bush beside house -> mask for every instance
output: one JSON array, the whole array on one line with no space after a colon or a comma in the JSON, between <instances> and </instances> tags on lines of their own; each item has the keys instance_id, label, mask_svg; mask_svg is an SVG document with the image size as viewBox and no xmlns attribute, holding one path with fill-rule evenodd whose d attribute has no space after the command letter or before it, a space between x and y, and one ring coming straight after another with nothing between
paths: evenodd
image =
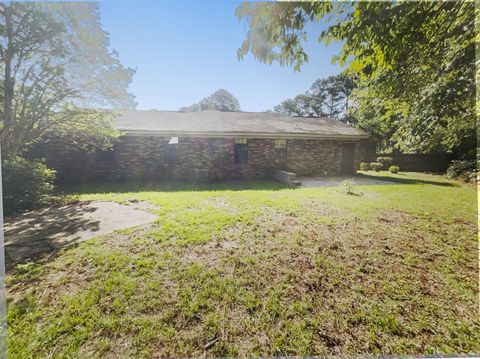
<instances>
[{"instance_id":1,"label":"bush beside house","mask_svg":"<svg viewBox=\"0 0 480 359\"><path fill-rule=\"evenodd\" d=\"M373 170L377 172L383 169L383 164L378 162L372 162L371 164L370 162L370 166L371 170Z\"/></svg>"},{"instance_id":2,"label":"bush beside house","mask_svg":"<svg viewBox=\"0 0 480 359\"><path fill-rule=\"evenodd\" d=\"M397 174L398 173L400 169L399 166L393 166L393 165L389 167L389 171L394 174Z\"/></svg>"},{"instance_id":3,"label":"bush beside house","mask_svg":"<svg viewBox=\"0 0 480 359\"><path fill-rule=\"evenodd\" d=\"M21 157L17 156L3 161L2 165L3 183L3 202L5 215L9 215L44 206L50 203L53 199L55 171L48 168L41 160L35 160L31 161Z\"/></svg>"},{"instance_id":4,"label":"bush beside house","mask_svg":"<svg viewBox=\"0 0 480 359\"><path fill-rule=\"evenodd\" d=\"M467 182L475 182L477 175L477 162L475 158L471 160L458 160L452 161L447 170L446 174L447 178L452 179L458 179Z\"/></svg>"},{"instance_id":5,"label":"bush beside house","mask_svg":"<svg viewBox=\"0 0 480 359\"><path fill-rule=\"evenodd\" d=\"M364 171L368 171L372 168L370 168L370 163L366 162L361 162L359 168L360 166L360 170Z\"/></svg>"},{"instance_id":6,"label":"bush beside house","mask_svg":"<svg viewBox=\"0 0 480 359\"><path fill-rule=\"evenodd\" d=\"M392 165L393 161L393 158L391 157L378 157L377 159L377 163L380 163L382 165L383 169L387 169L388 168Z\"/></svg>"}]
</instances>

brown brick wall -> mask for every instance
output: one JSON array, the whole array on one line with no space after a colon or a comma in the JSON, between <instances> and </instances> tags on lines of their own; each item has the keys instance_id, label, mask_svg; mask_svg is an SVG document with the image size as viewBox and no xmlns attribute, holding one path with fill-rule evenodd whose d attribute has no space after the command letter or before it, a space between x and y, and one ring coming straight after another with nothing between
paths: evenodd
<instances>
[{"instance_id":1,"label":"brown brick wall","mask_svg":"<svg viewBox=\"0 0 480 359\"><path fill-rule=\"evenodd\" d=\"M165 160L165 149L171 137L151 136L123 136L114 147L114 160L99 161L95 154L78 151L64 152L61 143L53 141L36 149L34 157L45 157L49 166L57 169L59 181L68 182L145 179L176 179L187 180L191 179L193 168L208 168L210 180L214 181L241 178L249 179L258 178L270 178L276 168L291 171L301 176L308 175L339 175L341 166L341 142L330 140L302 139L287 139L287 160L278 155L274 139L248 139L248 164L236 165L234 159L234 138L216 138L180 137L178 146L179 158L177 164L168 164Z\"/></svg>"},{"instance_id":2,"label":"brown brick wall","mask_svg":"<svg viewBox=\"0 0 480 359\"><path fill-rule=\"evenodd\" d=\"M287 141L287 164L288 170L295 173L300 176L311 175L340 175L341 159L342 153L339 141L327 140L303 139L293 139Z\"/></svg>"}]
</instances>

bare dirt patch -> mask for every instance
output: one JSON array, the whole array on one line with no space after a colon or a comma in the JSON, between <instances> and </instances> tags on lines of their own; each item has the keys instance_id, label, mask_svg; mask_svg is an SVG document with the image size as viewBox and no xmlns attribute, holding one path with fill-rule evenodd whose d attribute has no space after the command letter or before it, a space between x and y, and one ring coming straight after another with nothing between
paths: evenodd
<instances>
[{"instance_id":1,"label":"bare dirt patch","mask_svg":"<svg viewBox=\"0 0 480 359\"><path fill-rule=\"evenodd\" d=\"M204 202L208 205L213 207L218 210L230 212L238 212L238 208L237 208L233 205L226 199L224 197L214 196L215 197L210 197Z\"/></svg>"},{"instance_id":2,"label":"bare dirt patch","mask_svg":"<svg viewBox=\"0 0 480 359\"><path fill-rule=\"evenodd\" d=\"M149 202L144 201L140 201L136 199L128 199L128 202L131 207L135 209L152 212L159 210L161 206L153 204Z\"/></svg>"},{"instance_id":3,"label":"bare dirt patch","mask_svg":"<svg viewBox=\"0 0 480 359\"><path fill-rule=\"evenodd\" d=\"M398 211L384 211L379 215L378 220L385 223L413 223L416 219L417 221L418 217L404 212Z\"/></svg>"},{"instance_id":4,"label":"bare dirt patch","mask_svg":"<svg viewBox=\"0 0 480 359\"><path fill-rule=\"evenodd\" d=\"M299 213L304 214L308 213L310 215L315 215L321 217L338 218L343 216L347 213L335 206L327 205L318 200L313 199L309 199L304 202L301 207Z\"/></svg>"}]
</instances>

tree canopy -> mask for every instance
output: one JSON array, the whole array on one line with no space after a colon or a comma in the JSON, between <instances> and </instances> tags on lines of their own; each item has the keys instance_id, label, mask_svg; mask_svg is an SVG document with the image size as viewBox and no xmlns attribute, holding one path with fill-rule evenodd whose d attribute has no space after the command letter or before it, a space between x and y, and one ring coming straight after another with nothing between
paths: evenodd
<instances>
[{"instance_id":1,"label":"tree canopy","mask_svg":"<svg viewBox=\"0 0 480 359\"><path fill-rule=\"evenodd\" d=\"M189 106L180 108L180 111L194 112L203 111L213 111L232 112L241 111L240 105L238 100L230 93L226 90L222 89L219 89L209 96L204 98L197 103L193 104Z\"/></svg>"},{"instance_id":2,"label":"tree canopy","mask_svg":"<svg viewBox=\"0 0 480 359\"><path fill-rule=\"evenodd\" d=\"M0 109L1 113L0 136L3 153L8 156L18 154L29 144L40 140L47 134L58 132L72 134L73 141L82 146L107 146L115 133L111 124L113 112L93 110L99 107L113 109L130 108L135 107L134 97L127 90L135 70L126 68L121 64L115 51L110 51L108 35L101 27L97 3L26 3L12 2L0 4Z\"/></svg>"},{"instance_id":3,"label":"tree canopy","mask_svg":"<svg viewBox=\"0 0 480 359\"><path fill-rule=\"evenodd\" d=\"M342 74L330 76L324 79L317 79L312 85L309 90L290 99L283 101L278 105L274 107L274 111L282 113L291 116L324 117L331 117L346 122L352 121L348 115L349 105L349 97L354 89L355 83L347 73L340 73Z\"/></svg>"},{"instance_id":4,"label":"tree canopy","mask_svg":"<svg viewBox=\"0 0 480 359\"><path fill-rule=\"evenodd\" d=\"M331 2L243 3L237 8L237 18L247 21L249 28L247 37L237 52L240 59L250 52L261 61L270 63L277 60L281 65L288 65L299 71L308 58L303 46L307 36L305 25L310 22L327 24L318 41L327 44L332 40L342 42L343 46L339 54L332 59L357 75L357 87L352 96L353 113L356 117L357 125L364 128L375 136L391 136L388 140L395 148L405 151L455 151L464 152L475 147L475 2L435 2L427 1L413 2L399 1L395 2Z\"/></svg>"}]
</instances>

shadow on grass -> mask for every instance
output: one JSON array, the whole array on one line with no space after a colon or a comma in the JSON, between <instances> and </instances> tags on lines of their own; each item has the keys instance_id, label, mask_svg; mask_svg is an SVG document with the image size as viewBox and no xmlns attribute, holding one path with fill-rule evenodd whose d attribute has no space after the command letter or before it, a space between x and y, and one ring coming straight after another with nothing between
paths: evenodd
<instances>
[{"instance_id":1,"label":"shadow on grass","mask_svg":"<svg viewBox=\"0 0 480 359\"><path fill-rule=\"evenodd\" d=\"M65 247L59 248L52 248L48 250L37 252L23 258L20 258L14 261L10 257L6 261L6 271L10 276L8 283L8 285L15 284L20 282L24 284L30 282L34 282L42 278L45 278L45 272L42 267L46 264L55 261L55 259L63 255L66 251L70 251L86 242L80 242L78 243L73 243Z\"/></svg>"},{"instance_id":2,"label":"shadow on grass","mask_svg":"<svg viewBox=\"0 0 480 359\"><path fill-rule=\"evenodd\" d=\"M153 180L149 181L115 182L90 183L76 184L66 184L58 186L58 190L63 194L106 193L153 192L170 192L193 191L223 191L227 190L232 191L255 190L279 190L291 188L288 185L271 181L244 181L234 181L210 183L195 183L179 181L166 181Z\"/></svg>"},{"instance_id":3,"label":"shadow on grass","mask_svg":"<svg viewBox=\"0 0 480 359\"><path fill-rule=\"evenodd\" d=\"M18 262L22 262L29 259L34 258L38 259L60 248L54 245L49 241L55 238L70 238L65 240L63 245L68 245L74 242L81 237L75 235L80 231L84 231L89 230L94 232L99 230L100 221L85 216L86 213L96 212L96 208L91 208L85 203L80 203L82 204L60 207L45 208L30 212L25 213L11 218L7 218L5 224L5 241L6 263L7 269Z\"/></svg>"},{"instance_id":4,"label":"shadow on grass","mask_svg":"<svg viewBox=\"0 0 480 359\"><path fill-rule=\"evenodd\" d=\"M406 178L396 177L385 175L369 175L362 173L357 173L357 177L366 178L372 179L381 180L403 184L425 184L438 186L451 187L460 187L460 184L449 182L439 180L439 181L430 180L417 178Z\"/></svg>"}]
</instances>

